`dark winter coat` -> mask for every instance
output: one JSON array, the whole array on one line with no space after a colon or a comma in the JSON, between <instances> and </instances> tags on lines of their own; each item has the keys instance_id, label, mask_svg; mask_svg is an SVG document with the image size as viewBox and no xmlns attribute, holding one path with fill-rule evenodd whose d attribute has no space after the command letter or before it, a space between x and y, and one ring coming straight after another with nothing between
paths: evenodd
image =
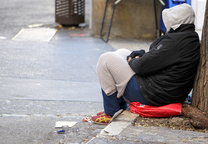
<instances>
[{"instance_id":1,"label":"dark winter coat","mask_svg":"<svg viewBox=\"0 0 208 144\"><path fill-rule=\"evenodd\" d=\"M129 62L130 67L136 72L136 76L138 84L142 94L146 101L148 105L159 106L168 104L173 103L183 102L191 90L192 89L197 69L200 56L200 46L198 34L195 32L195 28L194 24L183 24L175 30L171 29L167 34L154 41L150 47L149 52L145 53L142 57L138 59L134 58Z\"/></svg>"}]
</instances>

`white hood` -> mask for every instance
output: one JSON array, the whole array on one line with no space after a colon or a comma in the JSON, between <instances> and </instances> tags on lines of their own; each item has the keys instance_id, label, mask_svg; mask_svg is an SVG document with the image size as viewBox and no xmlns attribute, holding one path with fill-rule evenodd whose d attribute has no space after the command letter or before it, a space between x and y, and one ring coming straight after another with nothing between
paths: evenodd
<instances>
[{"instance_id":1,"label":"white hood","mask_svg":"<svg viewBox=\"0 0 208 144\"><path fill-rule=\"evenodd\" d=\"M195 19L195 14L193 8L189 5L185 3L184 4L178 5L168 9L164 9L162 12L163 21L165 26L167 30L167 33L171 28L175 30L182 24L193 24Z\"/></svg>"}]
</instances>

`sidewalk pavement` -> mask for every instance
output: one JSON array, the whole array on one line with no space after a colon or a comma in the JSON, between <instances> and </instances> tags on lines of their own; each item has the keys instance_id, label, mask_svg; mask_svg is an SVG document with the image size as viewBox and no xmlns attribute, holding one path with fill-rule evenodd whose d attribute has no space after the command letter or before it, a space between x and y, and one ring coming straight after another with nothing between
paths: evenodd
<instances>
[{"instance_id":1,"label":"sidewalk pavement","mask_svg":"<svg viewBox=\"0 0 208 144\"><path fill-rule=\"evenodd\" d=\"M108 45L97 38L90 37L88 30L85 32L74 29L59 29L50 42L34 41L38 36L33 35L36 34L43 36L43 28L53 28L57 29L58 25L54 23L54 9L55 1L49 0L42 1L40 0L29 0L25 1L19 0L8 0L1 3L2 12L0 25L1 71L1 109L0 118L1 126L0 143L7 144L15 143L16 144L24 143L29 144L57 144L60 140L65 140L64 143L84 143L85 139L90 144L113 144L154 143L208 143L208 134L196 132L166 129L167 128L147 127L137 127L133 126L135 119L138 115L133 114L128 110L125 111L110 124L106 126L89 123L85 123L81 121L82 117L94 114L101 109L101 103L100 90L95 71L95 66L99 55L107 51L112 51L113 49L126 48L132 51L144 48L147 52L151 41L119 39L109 39ZM64 135L58 135L54 128L54 122L64 120L76 121L78 124L69 130L72 130ZM20 32L27 32L23 41ZM28 28L41 30L41 32L34 31L32 32ZM33 40L29 41L30 36ZM61 139L63 136L68 138Z\"/></svg>"},{"instance_id":2,"label":"sidewalk pavement","mask_svg":"<svg viewBox=\"0 0 208 144\"><path fill-rule=\"evenodd\" d=\"M141 143L148 144L152 143L153 144L162 144L166 143L171 144L179 144L190 143L203 144L208 143L208 134L204 133L189 131L175 130L166 128L154 127L137 127L133 126L136 119L139 115L131 113L130 109L126 110L112 122L108 125L94 138L90 140L87 144L128 144L136 144Z\"/></svg>"},{"instance_id":3,"label":"sidewalk pavement","mask_svg":"<svg viewBox=\"0 0 208 144\"><path fill-rule=\"evenodd\" d=\"M126 110L107 126L98 130L98 129L94 131L95 133L89 137L90 140L86 143L89 144L126 144L151 143L157 144L166 143L175 143L179 144L188 143L192 143L203 144L208 143L208 133L203 133L190 131L176 130L166 128L156 127L142 127L134 126L136 119L139 115L135 114L133 114L129 109L127 110ZM151 41L136 40L118 39L112 39L107 43L115 50L116 50L120 48L125 48L130 50L130 51L142 49L148 51L148 48L151 43ZM70 134L67 139L63 144L68 144L73 141L69 140L71 139ZM95 125L97 124L92 124Z\"/></svg>"},{"instance_id":4,"label":"sidewalk pavement","mask_svg":"<svg viewBox=\"0 0 208 144\"><path fill-rule=\"evenodd\" d=\"M38 138L37 142L31 141L31 139L29 143L37 143L41 140L38 139L46 139L43 143L45 144L62 140L66 140L60 144L67 144L80 141L84 144L83 140L87 138L88 144L115 144L154 143L203 143L201 144L208 143L208 134L206 133L194 132L190 131L174 130L165 128L153 127L139 127L133 126L135 120L138 115L131 113L130 110L126 110L106 127L88 123L78 122L76 126L71 129L73 131L68 135L64 134L65 139L60 138L64 135L59 135L55 134L53 130L47 129L52 126L54 121L60 120L53 116L47 117L34 116L35 122L31 120L30 125L36 126L33 128L29 127L30 132L27 137L31 137L31 134L40 137L36 132L36 127L41 128L37 130L41 132L41 138ZM63 29L60 29L53 38L49 44L43 43L38 44L34 43L28 43L32 47L27 51L34 51L38 47L43 46L36 51L44 50L47 51L49 50L60 49L58 54L62 55L64 52L68 52L69 54L64 57L68 59L73 59L74 56L76 56L74 52L81 57L88 60L90 55L93 62L98 59L96 56L101 54L109 50L110 51L115 50L121 48L126 48L132 51L132 50L145 49L147 52L149 46L152 42L139 40L115 39L111 39L108 44L97 39L93 38L88 35L88 32L84 32L86 35L85 37L76 37L70 36L75 33L79 34L79 30L70 31L70 32ZM63 109L63 113L70 110L75 113L75 109L79 107L75 102L68 103L64 101L64 105L60 107L60 105L63 105L63 102L56 101L57 105L47 102L47 105L52 107L55 106L54 115L61 112L59 111ZM30 120L30 118L27 111L24 116L28 116L28 118L22 121L13 123L15 118L2 117L6 124L12 124L8 126L15 132L21 131L23 126L28 128L28 125L24 125L24 122ZM5 48L15 44L15 47L21 47L22 50L25 43L21 42L12 41L8 40L6 44ZM82 106L87 111L81 112L82 113L86 112L90 115L97 110L98 104L93 103L94 107L91 106L92 110L90 112L90 108ZM18 111L22 113L25 108L25 104L20 100L22 109L20 109L20 105L18 103L18 110L14 109L15 114L19 114ZM82 95L81 99L85 98L88 101L85 97L86 93L88 94L89 88L83 93L77 93L77 95L73 94L74 97ZM65 120L73 119L77 121L77 117L81 121L82 115L71 117L65 117L64 121ZM43 103L39 111L47 111L44 109L46 102L38 102L38 107ZM93 90L91 96L93 96L88 98L94 100L98 97L96 92ZM4 126L4 133L2 133L2 137L5 137L9 128ZM73 71L73 76L77 79L80 75L75 71ZM86 61L91 67L94 71L94 63L92 64ZM82 45L84 45L87 52L83 53L83 49ZM9 134L9 140L12 141L10 137L17 133ZM63 75L58 74L59 79L67 75ZM52 112L49 108L46 113L52 114ZM69 105L75 107L72 109L71 107L63 107ZM36 100L39 96L36 90ZM88 102L85 106L92 105L92 104ZM80 45L77 45L80 41L84 42ZM91 89L100 89L93 87L90 85ZM56 95L60 98L60 94L53 93ZM65 91L69 88L62 87ZM80 135L76 135L78 129ZM20 135L25 138L23 134L28 133L26 132ZM16 135L17 139L24 139L17 136ZM80 115L80 110L76 113ZM52 131L45 135L43 135L49 131ZM33 112L30 112L36 114L37 111ZM71 78L67 77L63 80ZM66 99L66 97L62 97L62 99ZM73 64L76 65L76 60ZM88 47L85 46L87 42ZM92 45L93 49L89 47ZM69 46L73 48L68 49ZM89 82L93 85L95 83ZM86 87L86 85L82 86L81 87ZM73 46L77 46L74 49ZM93 54L96 57L92 57ZM58 55L57 58L61 58ZM24 91L28 91L25 88ZM69 94L63 94L67 96ZM20 123L21 127L18 127ZM54 99L59 99L54 97ZM9 109L11 112L11 107ZM51 81L48 82L51 84ZM86 56L83 54L87 54ZM17 127L16 123L18 123Z\"/></svg>"},{"instance_id":5,"label":"sidewalk pavement","mask_svg":"<svg viewBox=\"0 0 208 144\"><path fill-rule=\"evenodd\" d=\"M172 143L176 144L191 143L203 144L208 143L208 133L204 133L189 131L177 130L165 128L157 127L138 127L134 126L136 119L139 115L135 114L134 114L128 109L127 109L113 121L102 130L96 137L91 139L87 144L126 144L151 143L157 144L166 143ZM147 52L151 42L152 41L135 40L117 39L113 39L108 42L108 44L116 50L120 48L125 48L130 50L131 51L136 50L143 49Z\"/></svg>"}]
</instances>

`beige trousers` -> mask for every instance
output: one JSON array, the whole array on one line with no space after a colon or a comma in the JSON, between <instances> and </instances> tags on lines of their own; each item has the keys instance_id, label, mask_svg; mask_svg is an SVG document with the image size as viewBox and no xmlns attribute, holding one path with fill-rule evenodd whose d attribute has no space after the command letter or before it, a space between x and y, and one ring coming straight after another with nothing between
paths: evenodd
<instances>
[{"instance_id":1,"label":"beige trousers","mask_svg":"<svg viewBox=\"0 0 208 144\"><path fill-rule=\"evenodd\" d=\"M118 92L117 96L118 98L122 96L125 90L127 84L132 77L135 73L131 68L128 63L126 57L132 52L126 49L119 49L119 50L112 52L107 52L101 55L98 61L97 66L97 73L99 82L103 90L108 96L116 92L117 91Z\"/></svg>"}]
</instances>

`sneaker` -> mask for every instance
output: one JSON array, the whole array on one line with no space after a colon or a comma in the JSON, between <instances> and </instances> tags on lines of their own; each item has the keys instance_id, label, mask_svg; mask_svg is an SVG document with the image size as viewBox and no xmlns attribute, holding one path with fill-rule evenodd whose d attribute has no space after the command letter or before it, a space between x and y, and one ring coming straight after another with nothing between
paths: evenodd
<instances>
[{"instance_id":1,"label":"sneaker","mask_svg":"<svg viewBox=\"0 0 208 144\"><path fill-rule=\"evenodd\" d=\"M110 121L111 120L111 116L104 114L106 115L101 115L93 116L91 119L94 123L107 125Z\"/></svg>"},{"instance_id":2,"label":"sneaker","mask_svg":"<svg viewBox=\"0 0 208 144\"><path fill-rule=\"evenodd\" d=\"M96 116L105 115L105 112L103 111L96 114L98 115Z\"/></svg>"}]
</instances>

